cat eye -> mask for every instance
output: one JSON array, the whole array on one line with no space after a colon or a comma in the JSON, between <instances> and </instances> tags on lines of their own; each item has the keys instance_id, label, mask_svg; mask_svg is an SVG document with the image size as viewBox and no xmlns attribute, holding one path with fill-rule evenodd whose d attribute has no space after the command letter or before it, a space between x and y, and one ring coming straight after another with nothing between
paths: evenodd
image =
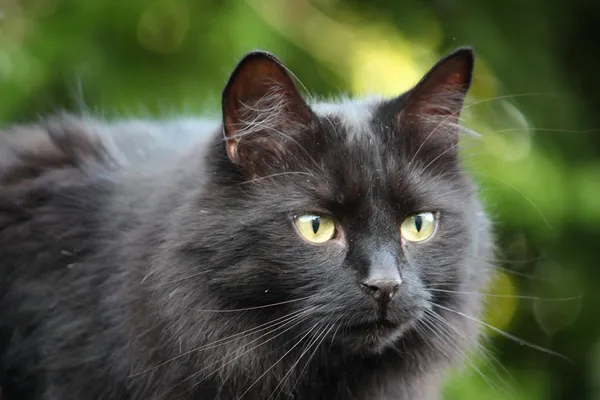
<instances>
[{"instance_id":1,"label":"cat eye","mask_svg":"<svg viewBox=\"0 0 600 400\"><path fill-rule=\"evenodd\" d=\"M424 212L416 214L410 216L403 221L400 228L401 236L406 240L412 242L421 242L429 238L434 234L437 222L435 214L430 212Z\"/></svg>"},{"instance_id":2,"label":"cat eye","mask_svg":"<svg viewBox=\"0 0 600 400\"><path fill-rule=\"evenodd\" d=\"M298 215L294 216L294 223L300 235L306 240L312 243L319 244L324 243L332 239L336 234L335 222L329 217L318 215L307 214L303 215Z\"/></svg>"}]
</instances>

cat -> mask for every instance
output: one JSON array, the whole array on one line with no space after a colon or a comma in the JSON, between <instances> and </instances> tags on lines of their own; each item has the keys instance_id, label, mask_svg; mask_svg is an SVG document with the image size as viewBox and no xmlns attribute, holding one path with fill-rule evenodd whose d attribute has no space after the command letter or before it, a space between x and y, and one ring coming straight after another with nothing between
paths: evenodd
<instances>
[{"instance_id":1,"label":"cat","mask_svg":"<svg viewBox=\"0 0 600 400\"><path fill-rule=\"evenodd\" d=\"M394 98L377 97L321 103L305 101L288 70L273 54L253 50L238 62L222 92L222 121L187 118L164 121L133 120L108 122L89 116L62 114L36 123L8 126L0 133L0 385L5 400L166 399L328 399L438 400L446 371L480 340L481 291L490 276L493 247L492 229L474 185L459 163L459 117L472 79L475 54L465 46L440 59L413 89Z\"/></svg>"}]
</instances>

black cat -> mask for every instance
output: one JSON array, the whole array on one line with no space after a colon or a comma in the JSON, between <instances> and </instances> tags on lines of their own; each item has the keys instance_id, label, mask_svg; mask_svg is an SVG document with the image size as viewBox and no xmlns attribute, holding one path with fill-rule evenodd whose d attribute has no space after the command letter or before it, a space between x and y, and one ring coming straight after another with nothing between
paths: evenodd
<instances>
[{"instance_id":1,"label":"black cat","mask_svg":"<svg viewBox=\"0 0 600 400\"><path fill-rule=\"evenodd\" d=\"M6 400L131 399L437 399L446 368L478 340L478 323L482 298L472 295L485 285L493 246L488 220L458 159L459 114L472 77L473 51L464 47L440 60L413 89L394 99L374 98L330 104L306 104L283 65L269 53L251 52L238 64L223 92L223 123L199 120L105 122L86 117L59 116L38 124L7 127L0 135L0 383Z\"/></svg>"}]
</instances>

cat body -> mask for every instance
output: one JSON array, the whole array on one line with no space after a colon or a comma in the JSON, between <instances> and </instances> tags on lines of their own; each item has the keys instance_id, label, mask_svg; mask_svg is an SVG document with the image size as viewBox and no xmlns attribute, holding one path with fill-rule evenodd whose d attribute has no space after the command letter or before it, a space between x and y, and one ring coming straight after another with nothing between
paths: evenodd
<instances>
[{"instance_id":1,"label":"cat body","mask_svg":"<svg viewBox=\"0 0 600 400\"><path fill-rule=\"evenodd\" d=\"M0 386L6 399L108 399L437 399L446 368L477 342L481 300L476 294L486 282L492 249L490 227L474 187L457 160L457 116L470 81L472 66L471 50L461 49L439 62L413 90L393 99L372 98L361 101L309 105L302 99L285 70L273 56L260 52L251 53L239 63L223 93L223 121L193 120L108 122L65 114L36 124L7 127L0 135ZM414 240L427 216L432 217L430 238ZM410 234L404 221L417 221ZM331 226L330 238L319 233Z\"/></svg>"}]
</instances>

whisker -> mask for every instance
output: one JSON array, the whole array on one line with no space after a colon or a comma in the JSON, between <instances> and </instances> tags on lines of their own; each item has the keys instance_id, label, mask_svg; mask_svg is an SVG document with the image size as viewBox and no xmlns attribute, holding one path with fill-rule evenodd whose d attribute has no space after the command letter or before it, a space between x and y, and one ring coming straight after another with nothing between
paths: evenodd
<instances>
[{"instance_id":1,"label":"whisker","mask_svg":"<svg viewBox=\"0 0 600 400\"><path fill-rule=\"evenodd\" d=\"M501 179L489 174L484 173L477 171L470 171L471 174L475 174L487 177L495 180L506 185L507 186L513 189L518 193L533 207L543 220L546 225L547 225L549 229L553 230L554 229L547 219L540 210L530 198L525 195L522 191L515 186Z\"/></svg>"},{"instance_id":2,"label":"whisker","mask_svg":"<svg viewBox=\"0 0 600 400\"><path fill-rule=\"evenodd\" d=\"M449 147L445 150L439 154L424 167L423 168L424 172L425 171L439 159L444 155L447 153L460 146L459 142Z\"/></svg>"},{"instance_id":3,"label":"whisker","mask_svg":"<svg viewBox=\"0 0 600 400\"><path fill-rule=\"evenodd\" d=\"M514 260L489 257L491 258L480 257L472 254L468 254L468 257L479 260L497 263L510 264L517 265L533 263L538 261L541 259L538 257L529 259L521 260ZM516 272L518 271L514 271L510 270L512 272ZM495 267L498 268L502 268L500 267Z\"/></svg>"},{"instance_id":4,"label":"whisker","mask_svg":"<svg viewBox=\"0 0 600 400\"><path fill-rule=\"evenodd\" d=\"M156 288L164 286L173 284L180 283L186 280L201 276L210 272L214 270L213 269L209 269L209 270L200 271L200 272L181 278L180 278L173 280L159 283L148 287L152 289L152 288ZM143 280L142 283L144 283Z\"/></svg>"},{"instance_id":5,"label":"whisker","mask_svg":"<svg viewBox=\"0 0 600 400\"><path fill-rule=\"evenodd\" d=\"M418 155L425 144L442 125L446 123L452 118L459 118L460 122L460 117L459 113L455 112L448 115L434 127L427 137L423 141L418 148L408 165L412 165L412 164ZM467 105L463 106L461 112L477 105L499 100L512 98L532 96L541 95L541 93L522 93L524 94L509 95L499 96L474 102Z\"/></svg>"},{"instance_id":6,"label":"whisker","mask_svg":"<svg viewBox=\"0 0 600 400\"><path fill-rule=\"evenodd\" d=\"M282 377L279 383L275 388L267 399L267 400L271 399L273 395L277 392L277 390L284 382L289 376L301 360L304 355L309 351L313 344L317 343L317 342L322 335L325 336L334 325L329 325L330 329L327 330L328 326L323 327L323 329L317 332L317 334L311 338L303 351L302 351L297 360L290 368L288 372ZM316 347L315 345L315 350L318 349L318 343Z\"/></svg>"},{"instance_id":7,"label":"whisker","mask_svg":"<svg viewBox=\"0 0 600 400\"><path fill-rule=\"evenodd\" d=\"M478 175L493 179L509 187L514 190L529 203L540 216L545 224L551 229L554 229L547 219L541 211L530 198L525 195L522 191L515 186L501 179L489 174L484 173L479 171L469 170L468 175ZM462 172L450 172L439 175L439 179L440 178L448 176L458 175L462 174ZM479 192L483 191L480 187Z\"/></svg>"},{"instance_id":8,"label":"whisker","mask_svg":"<svg viewBox=\"0 0 600 400\"><path fill-rule=\"evenodd\" d=\"M495 369L494 363L499 366L508 377L511 381L513 385L517 385L517 382L507 369L501 362L497 360L492 351L488 349L478 341L474 341L475 345L474 350L476 350L479 356L483 358L487 363L487 365ZM429 315L440 321L446 327L451 329L464 339L469 340L466 334L452 324L447 320L433 310L429 310ZM511 387L511 385L498 375L502 381L505 386Z\"/></svg>"},{"instance_id":9,"label":"whisker","mask_svg":"<svg viewBox=\"0 0 600 400\"><path fill-rule=\"evenodd\" d=\"M271 131L281 136L290 141L299 147L304 153L315 165L317 169L322 170L322 167L302 145L296 140L290 136L270 126L265 125L260 128ZM234 138L240 138L247 135L251 135L256 132L250 131L239 133L231 137ZM226 138L223 140L227 140Z\"/></svg>"},{"instance_id":10,"label":"whisker","mask_svg":"<svg viewBox=\"0 0 600 400\"><path fill-rule=\"evenodd\" d=\"M302 340L308 336L319 324L315 324L311 329L306 332L296 344L295 344L286 352L270 367L253 382L239 397L240 400L245 394L249 392L252 387L259 382L262 377L263 377L270 371L280 362L302 342Z\"/></svg>"},{"instance_id":11,"label":"whisker","mask_svg":"<svg viewBox=\"0 0 600 400\"><path fill-rule=\"evenodd\" d=\"M315 297L314 295L290 300L270 304L262 306L258 306L238 309L226 310L219 310L199 309L201 310L193 309L196 311L214 313L231 313L255 310L273 307L286 304L292 303L309 299Z\"/></svg>"},{"instance_id":12,"label":"whisker","mask_svg":"<svg viewBox=\"0 0 600 400\"><path fill-rule=\"evenodd\" d=\"M478 295L487 297L502 298L511 298L531 300L545 301L554 302L563 302L577 300L581 299L582 295L572 297L560 298L550 298L533 296L521 295L506 295L489 293L477 292L468 292L448 290L431 288L426 288L431 291L438 292L458 294L469 295Z\"/></svg>"},{"instance_id":13,"label":"whisker","mask_svg":"<svg viewBox=\"0 0 600 400\"><path fill-rule=\"evenodd\" d=\"M430 325L434 324L426 319L422 319L424 320L419 320L415 327L419 333L425 339L425 343L434 351L439 351L445 356L448 361L452 360L452 357L445 352L441 347L435 345L435 341L433 339L432 335L433 331ZM420 325L422 322L423 326Z\"/></svg>"},{"instance_id":14,"label":"whisker","mask_svg":"<svg viewBox=\"0 0 600 400\"><path fill-rule=\"evenodd\" d=\"M477 367L474 361L464 353L459 350L457 343L452 340L450 329L467 341L468 337L462 332L438 314L431 310L427 310L429 315L435 319L431 321L432 326L441 336L435 335L443 341L455 348L462 359L466 361L482 378L494 391L499 390L513 398L515 394L511 392L501 386L503 385L510 387L501 377L502 385L499 384L490 379L487 375L485 375L481 369ZM490 355L489 351L478 344L476 348L478 350L484 350L485 359ZM434 321L438 321L440 325L434 323Z\"/></svg>"},{"instance_id":15,"label":"whisker","mask_svg":"<svg viewBox=\"0 0 600 400\"><path fill-rule=\"evenodd\" d=\"M517 132L520 131L541 131L561 133L567 133L580 134L593 133L600 132L600 128L593 129L579 130L568 129L548 128L535 128L510 128L502 129L490 132L491 133Z\"/></svg>"},{"instance_id":16,"label":"whisker","mask_svg":"<svg viewBox=\"0 0 600 400\"><path fill-rule=\"evenodd\" d=\"M502 95L476 101L472 103L468 103L463 109L470 108L477 105L487 103L493 101L504 100L525 97L529 97L550 96L557 97L557 95L553 93L547 92L530 92L526 93L521 93L506 95Z\"/></svg>"},{"instance_id":17,"label":"whisker","mask_svg":"<svg viewBox=\"0 0 600 400\"><path fill-rule=\"evenodd\" d=\"M280 176L293 175L305 175L314 178L316 177L312 174L307 172L295 171L291 171L287 172L284 172L271 174L266 176L256 178L239 183L235 186L239 186L257 182L263 180Z\"/></svg>"},{"instance_id":18,"label":"whisker","mask_svg":"<svg viewBox=\"0 0 600 400\"><path fill-rule=\"evenodd\" d=\"M500 270L506 273L525 278L535 281L542 282L550 284L552 284L556 283L556 282L550 279L537 276L536 276L532 274L528 274L523 272L515 271L511 269L495 265L493 268L496 269ZM514 265L518 263L518 261L514 261ZM526 260L522 262L525 264Z\"/></svg>"},{"instance_id":19,"label":"whisker","mask_svg":"<svg viewBox=\"0 0 600 400\"><path fill-rule=\"evenodd\" d=\"M454 113L451 113L435 126L435 127L422 142L413 156L407 165L411 166L424 146L426 142L430 139L440 126L447 121L452 117L454 117L458 114Z\"/></svg>"},{"instance_id":20,"label":"whisker","mask_svg":"<svg viewBox=\"0 0 600 400\"><path fill-rule=\"evenodd\" d=\"M214 344L203 346L197 350L205 350L221 346L243 338L248 336L251 334L255 334L262 331L269 330L270 331L248 342L248 344L255 342L263 337L275 332L283 327L296 318L308 313L313 310L306 310L306 312L301 312L294 315L286 319L251 332L246 331L236 335L240 336L220 343L212 342Z\"/></svg>"},{"instance_id":21,"label":"whisker","mask_svg":"<svg viewBox=\"0 0 600 400\"><path fill-rule=\"evenodd\" d=\"M484 257L480 257L470 254L467 255L467 256L474 259L484 261L492 264L492 269L497 270L513 275L529 279L535 281L551 284L557 283L554 280L537 276L536 275L518 271L505 267L501 266L497 264L522 265L531 263L535 263L541 259L539 257L530 259L520 260L513 260L489 257L489 258Z\"/></svg>"},{"instance_id":22,"label":"whisker","mask_svg":"<svg viewBox=\"0 0 600 400\"><path fill-rule=\"evenodd\" d=\"M289 331L305 321L307 317L299 316L292 325L288 327L284 330L276 335L249 349L238 355L215 370L210 373L203 379L193 385L192 388L196 387L198 385L209 377L217 373L222 370L228 365L234 362L245 355L259 347L271 341ZM165 394L172 390L176 387L196 377L204 372L214 365L219 364L222 360L211 363L208 365L196 372L187 377L176 384L169 389ZM240 348L241 349L245 348L253 342L257 340L257 338L251 342L245 345ZM272 330L269 334L274 333ZM292 323L289 320L288 323Z\"/></svg>"},{"instance_id":23,"label":"whisker","mask_svg":"<svg viewBox=\"0 0 600 400\"><path fill-rule=\"evenodd\" d=\"M337 322L334 322L328 330L323 335L320 341L314 348L301 371L300 372L290 391L288 398L292 396L294 390L301 378L303 374L316 352L317 351L328 334L335 325ZM342 323L338 323L338 329L341 324ZM338 318L338 322L341 319L342 318Z\"/></svg>"},{"instance_id":24,"label":"whisker","mask_svg":"<svg viewBox=\"0 0 600 400\"><path fill-rule=\"evenodd\" d=\"M465 191L461 189L455 189L457 190L452 190L438 194L437 193L436 197L441 198L457 193L462 193Z\"/></svg>"},{"instance_id":25,"label":"whisker","mask_svg":"<svg viewBox=\"0 0 600 400\"><path fill-rule=\"evenodd\" d=\"M332 336L331 342L330 345L329 349L330 351L334 343L336 335L337 335L339 329L342 325L342 323L340 321L338 324L337 322L337 327ZM342 319L341 317L337 320L341 320Z\"/></svg>"},{"instance_id":26,"label":"whisker","mask_svg":"<svg viewBox=\"0 0 600 400\"><path fill-rule=\"evenodd\" d=\"M164 365L191 354L200 351L205 350L229 343L253 333L257 333L265 330L274 328L292 321L299 316L312 311L312 307L297 311L295 311L282 317L276 318L276 319L239 333L234 334L205 345L190 350L171 358L143 371L128 375L132 378L146 373L156 369ZM264 335L256 339L257 340L263 337Z\"/></svg>"},{"instance_id":27,"label":"whisker","mask_svg":"<svg viewBox=\"0 0 600 400\"><path fill-rule=\"evenodd\" d=\"M469 356L460 351L457 344L453 341L448 331L443 331L439 325L435 324L431 320L431 325L433 334L439 339L453 348L462 359L466 361L469 366L474 369L489 386L495 391L498 389L502 390L499 385L494 382L483 373L474 363Z\"/></svg>"},{"instance_id":28,"label":"whisker","mask_svg":"<svg viewBox=\"0 0 600 400\"><path fill-rule=\"evenodd\" d=\"M469 337L464 333L452 324L447 320L433 310L426 310L426 313L435 319L442 323L445 328L446 329L450 328L451 329L465 340L468 341ZM486 360L492 358L493 360L493 353L479 342L475 341L474 343L475 345L474 349L477 351L479 356L486 359Z\"/></svg>"},{"instance_id":29,"label":"whisker","mask_svg":"<svg viewBox=\"0 0 600 400\"><path fill-rule=\"evenodd\" d=\"M548 354L558 357L570 363L574 363L569 358L561 354L538 345L532 343L516 336L506 332L494 326L484 322L478 319L458 311L449 308L436 303L433 304L439 308L463 317L478 323L485 326L504 337L513 341L521 345L530 347L531 348L542 352Z\"/></svg>"}]
</instances>

